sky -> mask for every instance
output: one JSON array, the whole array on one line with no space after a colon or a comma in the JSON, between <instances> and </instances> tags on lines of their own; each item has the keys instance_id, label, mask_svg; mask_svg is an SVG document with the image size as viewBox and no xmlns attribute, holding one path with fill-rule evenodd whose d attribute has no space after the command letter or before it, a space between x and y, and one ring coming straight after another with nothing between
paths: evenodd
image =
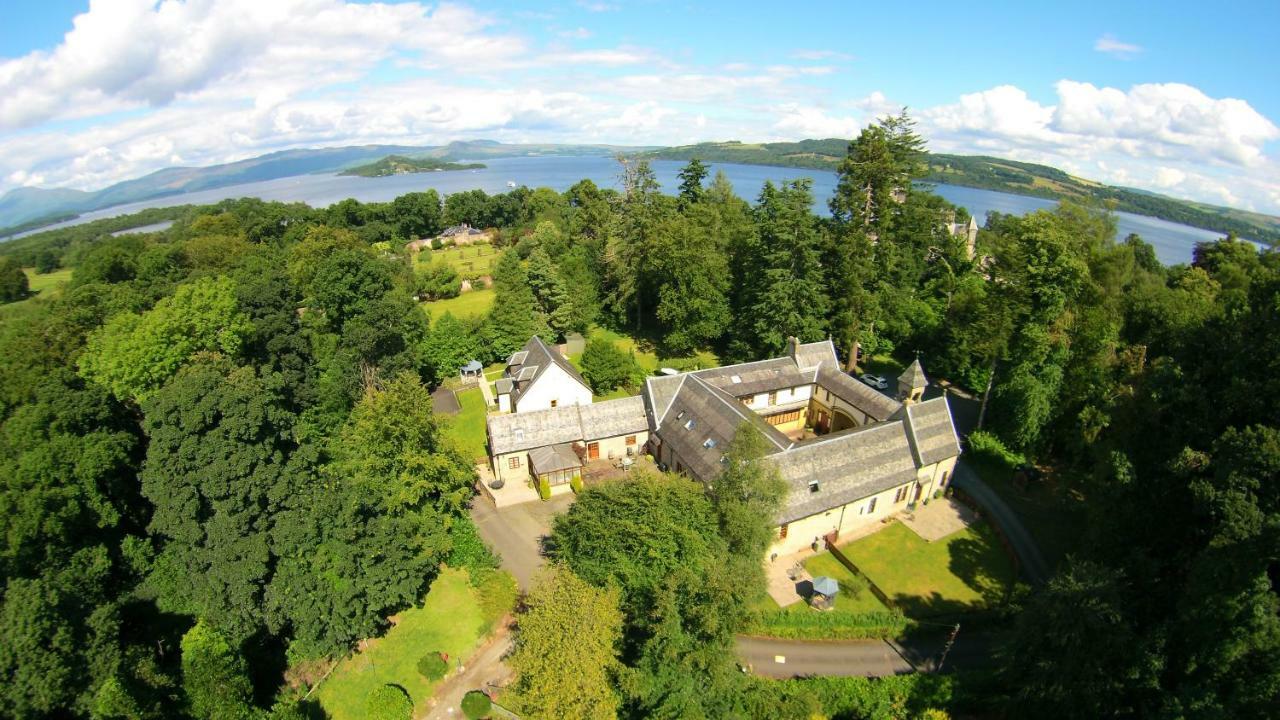
<instances>
[{"instance_id":1,"label":"sky","mask_svg":"<svg viewBox=\"0 0 1280 720\"><path fill-rule=\"evenodd\" d=\"M25 185L93 190L161 168L229 162L285 148L380 143L432 145L461 140L669 145L712 140L771 141L853 136L876 118L908 107L933 151L989 155L1052 165L1084 178L1280 215L1280 2L1017 2L686 2L603 0L480 3L350 2L343 0L3 0L0 4L0 193Z\"/></svg>"}]
</instances>

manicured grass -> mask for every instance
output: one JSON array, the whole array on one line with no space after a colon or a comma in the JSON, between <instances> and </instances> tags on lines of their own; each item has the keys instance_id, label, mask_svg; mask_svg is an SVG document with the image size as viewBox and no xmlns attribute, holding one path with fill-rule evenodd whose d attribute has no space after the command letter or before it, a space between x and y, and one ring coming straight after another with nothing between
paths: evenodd
<instances>
[{"instance_id":1,"label":"manicured grass","mask_svg":"<svg viewBox=\"0 0 1280 720\"><path fill-rule=\"evenodd\" d=\"M901 523L894 522L883 530L842 547L842 551L888 595L908 617L923 617L982 609L1001 603L1016 577L1010 561L992 529L982 522L931 543L925 541Z\"/></svg>"},{"instance_id":2,"label":"manicured grass","mask_svg":"<svg viewBox=\"0 0 1280 720\"><path fill-rule=\"evenodd\" d=\"M452 266L463 277L491 274L493 267L500 256L500 252L490 244L479 244L463 247L457 247L419 252L416 258L416 264L421 268L433 263L444 262Z\"/></svg>"},{"instance_id":3,"label":"manicured grass","mask_svg":"<svg viewBox=\"0 0 1280 720\"><path fill-rule=\"evenodd\" d=\"M487 313L493 304L495 291L491 288L482 288L463 293L457 297L429 302L421 304L422 309L429 314L433 322L448 312L452 313L456 318L468 318L482 316Z\"/></svg>"},{"instance_id":4,"label":"manicured grass","mask_svg":"<svg viewBox=\"0 0 1280 720\"><path fill-rule=\"evenodd\" d=\"M439 681L430 682L418 673L416 666L419 659L430 651L449 654L451 670L471 653L483 635L486 622L476 594L469 583L467 571L443 568L420 607L409 608L394 618L395 624L383 637L369 641L363 650L343 660L318 689L315 695L327 716L333 720L360 720L366 716L365 701L370 691L384 684L398 684L406 690L414 702L416 716L425 710L426 703Z\"/></svg>"},{"instance_id":5,"label":"manicured grass","mask_svg":"<svg viewBox=\"0 0 1280 720\"><path fill-rule=\"evenodd\" d=\"M445 434L455 442L468 457L480 462L487 457L486 441L487 433L485 424L486 408L482 392L477 386L456 392L456 396L461 406L461 411L456 415L442 419Z\"/></svg>"},{"instance_id":6,"label":"manicured grass","mask_svg":"<svg viewBox=\"0 0 1280 720\"><path fill-rule=\"evenodd\" d=\"M24 268L28 281L30 291L35 294L58 289L70 280L73 272L73 268L63 268L47 274L37 274L33 268Z\"/></svg>"},{"instance_id":7,"label":"manicured grass","mask_svg":"<svg viewBox=\"0 0 1280 720\"><path fill-rule=\"evenodd\" d=\"M803 562L805 569L815 578L822 576L833 577L840 585L841 591L836 601L834 612L860 613L873 612L880 612L888 610L867 588L854 577L852 573L828 552L824 551ZM798 603L790 607L802 606Z\"/></svg>"}]
</instances>

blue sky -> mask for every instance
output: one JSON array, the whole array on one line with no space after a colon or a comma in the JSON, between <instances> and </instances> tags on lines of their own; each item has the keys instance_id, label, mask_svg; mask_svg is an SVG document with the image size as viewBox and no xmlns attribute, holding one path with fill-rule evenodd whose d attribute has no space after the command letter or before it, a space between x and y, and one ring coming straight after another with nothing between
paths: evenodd
<instances>
[{"instance_id":1,"label":"blue sky","mask_svg":"<svg viewBox=\"0 0 1280 720\"><path fill-rule=\"evenodd\" d=\"M427 144L482 137L513 141L667 144L722 139L775 140L851 135L880 114L908 105L935 150L1007 157L1051 164L1085 177L1280 214L1280 52L1273 36L1280 23L1280 3L941 3L767 3L598 0L490 3L348 3L341 0L98 0L89 2L7 0L0 8L0 192L22 185L95 188L172 164L199 165L228 161L287 147L383 142Z\"/></svg>"}]
</instances>

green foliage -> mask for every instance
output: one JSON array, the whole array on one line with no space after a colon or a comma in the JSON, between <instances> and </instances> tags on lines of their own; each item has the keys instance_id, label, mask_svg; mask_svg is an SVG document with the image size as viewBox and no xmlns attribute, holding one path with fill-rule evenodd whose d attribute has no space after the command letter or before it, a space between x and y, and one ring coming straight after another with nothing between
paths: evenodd
<instances>
[{"instance_id":1,"label":"green foliage","mask_svg":"<svg viewBox=\"0 0 1280 720\"><path fill-rule=\"evenodd\" d=\"M587 341L580 361L582 374L596 395L604 395L619 387L632 387L638 383L643 376L643 372L637 364L633 355L624 352L612 342L603 338L592 338Z\"/></svg>"},{"instance_id":2,"label":"green foliage","mask_svg":"<svg viewBox=\"0 0 1280 720\"><path fill-rule=\"evenodd\" d=\"M487 632L515 606L519 591L515 578L508 571L495 569L479 569L470 571L470 581L476 592Z\"/></svg>"},{"instance_id":3,"label":"green foliage","mask_svg":"<svg viewBox=\"0 0 1280 720\"><path fill-rule=\"evenodd\" d=\"M492 703L488 695L480 691L473 690L468 692L464 697L461 703L461 708L464 716L471 720L479 720L487 716L491 708Z\"/></svg>"},{"instance_id":4,"label":"green foliage","mask_svg":"<svg viewBox=\"0 0 1280 720\"><path fill-rule=\"evenodd\" d=\"M542 500L549 500L551 496L551 490L549 482L545 477L539 477L537 480L537 490L539 495Z\"/></svg>"},{"instance_id":5,"label":"green foliage","mask_svg":"<svg viewBox=\"0 0 1280 720\"><path fill-rule=\"evenodd\" d=\"M583 490L583 483L581 478L578 474L570 478L570 486L572 491L576 494L580 494Z\"/></svg>"},{"instance_id":6,"label":"green foliage","mask_svg":"<svg viewBox=\"0 0 1280 720\"><path fill-rule=\"evenodd\" d=\"M453 520L450 529L451 547L447 562L450 567L467 569L474 580L480 572L499 568L499 561L480 536L476 527L469 515L463 514Z\"/></svg>"},{"instance_id":7,"label":"green foliage","mask_svg":"<svg viewBox=\"0 0 1280 720\"><path fill-rule=\"evenodd\" d=\"M182 659L183 687L189 701L192 715L200 720L247 720L255 714L251 705L252 689L244 660L237 649L231 645L227 638L205 623L199 621L182 639Z\"/></svg>"},{"instance_id":8,"label":"green foliage","mask_svg":"<svg viewBox=\"0 0 1280 720\"><path fill-rule=\"evenodd\" d=\"M620 701L610 685L622 669L617 656L623 620L617 588L599 589L585 582L563 566L554 565L542 576L527 597L519 621L519 632L509 662L516 675L513 686L522 716L535 720L573 717L606 719L616 717Z\"/></svg>"},{"instance_id":9,"label":"green foliage","mask_svg":"<svg viewBox=\"0 0 1280 720\"><path fill-rule=\"evenodd\" d=\"M768 637L823 640L887 639L901 637L911 625L902 613L893 611L862 613L821 612L812 610L805 612L792 612L770 611L761 613L743 628L745 634Z\"/></svg>"},{"instance_id":10,"label":"green foliage","mask_svg":"<svg viewBox=\"0 0 1280 720\"><path fill-rule=\"evenodd\" d=\"M490 361L506 357L524 345L532 336L540 334L545 328L545 320L539 311L526 273L517 253L509 249L499 260L494 271L495 302L487 319L484 333Z\"/></svg>"},{"instance_id":11,"label":"green foliage","mask_svg":"<svg viewBox=\"0 0 1280 720\"><path fill-rule=\"evenodd\" d=\"M959 676L918 673L880 678L846 677L818 677L792 681L818 698L825 714L835 720L850 719L883 720L928 717L925 713L940 707L948 707L956 701L960 688Z\"/></svg>"},{"instance_id":12,"label":"green foliage","mask_svg":"<svg viewBox=\"0 0 1280 720\"><path fill-rule=\"evenodd\" d=\"M387 684L380 686L371 691L366 699L366 717L370 720L410 720L413 712L413 704L407 692L400 686Z\"/></svg>"},{"instance_id":13,"label":"green foliage","mask_svg":"<svg viewBox=\"0 0 1280 720\"><path fill-rule=\"evenodd\" d=\"M424 270L419 270L416 275L416 288L420 297L429 301L457 297L461 291L461 279L456 269L447 262L433 262Z\"/></svg>"},{"instance_id":14,"label":"green foliage","mask_svg":"<svg viewBox=\"0 0 1280 720\"><path fill-rule=\"evenodd\" d=\"M114 316L105 326L91 334L79 363L82 376L107 387L119 398L142 402L155 392L198 352L216 352L235 357L253 327L248 317L238 309L234 282L225 278L202 278L192 283L179 286L172 297L163 299L152 309L140 315L130 313Z\"/></svg>"},{"instance_id":15,"label":"green foliage","mask_svg":"<svg viewBox=\"0 0 1280 720\"><path fill-rule=\"evenodd\" d=\"M418 661L416 666L419 673L429 681L437 680L444 677L448 670L448 664L438 652L431 652L421 657Z\"/></svg>"},{"instance_id":16,"label":"green foliage","mask_svg":"<svg viewBox=\"0 0 1280 720\"><path fill-rule=\"evenodd\" d=\"M969 434L966 440L967 449L971 456L978 458L986 459L1007 467L1012 468L1027 462L1025 455L1009 450L997 436L985 431L976 431Z\"/></svg>"},{"instance_id":17,"label":"green foliage","mask_svg":"<svg viewBox=\"0 0 1280 720\"><path fill-rule=\"evenodd\" d=\"M17 259L10 256L0 256L0 302L10 302L23 299L29 294L29 288L28 279Z\"/></svg>"},{"instance_id":18,"label":"green foliage","mask_svg":"<svg viewBox=\"0 0 1280 720\"><path fill-rule=\"evenodd\" d=\"M469 163L463 164L438 160L433 158L412 158L400 155L389 155L376 161L343 170L339 175L346 175L366 177L380 177L401 174L434 171L478 169L486 167L483 163Z\"/></svg>"}]
</instances>

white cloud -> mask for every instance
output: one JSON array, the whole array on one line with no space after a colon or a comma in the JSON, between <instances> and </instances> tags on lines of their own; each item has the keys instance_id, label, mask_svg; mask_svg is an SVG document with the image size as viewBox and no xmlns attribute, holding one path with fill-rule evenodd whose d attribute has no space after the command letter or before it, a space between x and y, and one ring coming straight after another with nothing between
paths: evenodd
<instances>
[{"instance_id":1,"label":"white cloud","mask_svg":"<svg viewBox=\"0 0 1280 720\"><path fill-rule=\"evenodd\" d=\"M791 56L796 59L810 61L822 61L827 60L846 61L854 59L852 55L844 52L824 49L804 49L793 52Z\"/></svg>"},{"instance_id":2,"label":"white cloud","mask_svg":"<svg viewBox=\"0 0 1280 720\"><path fill-rule=\"evenodd\" d=\"M773 131L782 138L793 140L812 138L850 138L856 135L864 123L861 117L847 116L834 116L817 107L789 104L779 108L779 118L772 126Z\"/></svg>"},{"instance_id":3,"label":"white cloud","mask_svg":"<svg viewBox=\"0 0 1280 720\"><path fill-rule=\"evenodd\" d=\"M557 33L560 37L568 39L580 39L578 40L588 39L593 36L593 33L585 27L579 27L569 30L562 30Z\"/></svg>"},{"instance_id":4,"label":"white cloud","mask_svg":"<svg viewBox=\"0 0 1280 720\"><path fill-rule=\"evenodd\" d=\"M1098 38L1094 44L1094 50L1121 59L1131 59L1143 52L1144 48L1138 45L1119 41L1114 35L1107 33Z\"/></svg>"},{"instance_id":5,"label":"white cloud","mask_svg":"<svg viewBox=\"0 0 1280 720\"><path fill-rule=\"evenodd\" d=\"M610 12L615 11L619 9L619 5L611 3L603 2L596 0L578 0L577 5L581 8L589 12L595 13Z\"/></svg>"}]
</instances>

